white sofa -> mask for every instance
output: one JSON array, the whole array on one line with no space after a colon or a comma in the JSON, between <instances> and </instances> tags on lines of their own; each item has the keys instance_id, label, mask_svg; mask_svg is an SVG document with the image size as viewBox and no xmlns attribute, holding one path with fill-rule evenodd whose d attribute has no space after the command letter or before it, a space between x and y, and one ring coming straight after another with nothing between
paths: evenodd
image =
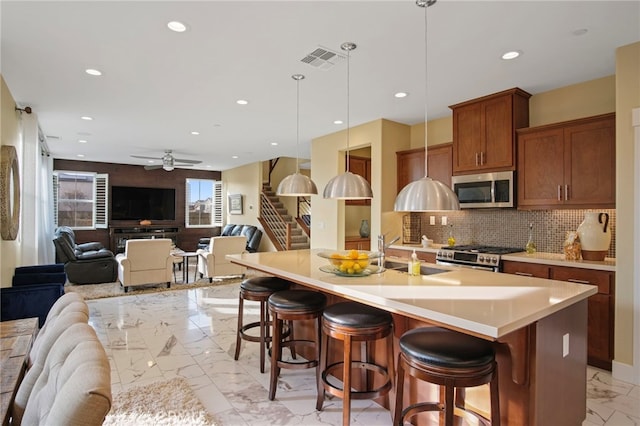
<instances>
[{"instance_id":1,"label":"white sofa","mask_svg":"<svg viewBox=\"0 0 640 426\"><path fill-rule=\"evenodd\" d=\"M117 255L116 260L118 263L118 278L126 293L130 286L165 283L169 289L171 283L174 259L171 255L172 243L172 239L131 239L126 241L125 252Z\"/></svg>"},{"instance_id":2,"label":"white sofa","mask_svg":"<svg viewBox=\"0 0 640 426\"><path fill-rule=\"evenodd\" d=\"M210 283L214 277L227 276L244 275L246 268L236 264L231 263L225 256L229 254L239 254L247 252L246 248L247 240L245 236L220 236L216 237L211 237L207 249L197 249L198 257L198 272L201 277L208 278Z\"/></svg>"}]
</instances>

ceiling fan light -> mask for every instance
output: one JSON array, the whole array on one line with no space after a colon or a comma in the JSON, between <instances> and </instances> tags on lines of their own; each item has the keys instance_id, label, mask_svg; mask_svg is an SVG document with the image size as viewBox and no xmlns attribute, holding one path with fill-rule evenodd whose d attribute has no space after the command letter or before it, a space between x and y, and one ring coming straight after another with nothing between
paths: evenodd
<instances>
[{"instance_id":1,"label":"ceiling fan light","mask_svg":"<svg viewBox=\"0 0 640 426\"><path fill-rule=\"evenodd\" d=\"M278 186L276 193L279 196L309 196L317 194L317 188L314 182L308 177L298 172L289 175L282 180Z\"/></svg>"},{"instance_id":2,"label":"ceiling fan light","mask_svg":"<svg viewBox=\"0 0 640 426\"><path fill-rule=\"evenodd\" d=\"M324 198L340 199L369 199L373 198L373 195L371 187L367 181L361 176L348 171L336 176L331 179L324 188L323 195Z\"/></svg>"}]
</instances>

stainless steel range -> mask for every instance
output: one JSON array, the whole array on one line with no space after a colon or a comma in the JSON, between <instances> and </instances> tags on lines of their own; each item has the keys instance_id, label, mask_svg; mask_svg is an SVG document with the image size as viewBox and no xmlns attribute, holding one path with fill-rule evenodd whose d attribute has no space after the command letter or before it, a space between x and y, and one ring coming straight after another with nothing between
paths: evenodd
<instances>
[{"instance_id":1,"label":"stainless steel range","mask_svg":"<svg viewBox=\"0 0 640 426\"><path fill-rule=\"evenodd\" d=\"M459 246L444 247L437 251L436 256L436 264L463 267L486 270L497 272L501 272L501 255L525 251L521 248L486 246L482 245L457 245Z\"/></svg>"}]
</instances>

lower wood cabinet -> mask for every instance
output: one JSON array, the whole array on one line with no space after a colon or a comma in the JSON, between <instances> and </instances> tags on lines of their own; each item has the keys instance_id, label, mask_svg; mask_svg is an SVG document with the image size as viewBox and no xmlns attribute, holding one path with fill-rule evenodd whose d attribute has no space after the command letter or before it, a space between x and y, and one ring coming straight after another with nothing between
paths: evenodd
<instances>
[{"instance_id":1,"label":"lower wood cabinet","mask_svg":"<svg viewBox=\"0 0 640 426\"><path fill-rule=\"evenodd\" d=\"M503 272L526 276L551 279L593 285L598 287L598 293L588 298L588 364L602 369L611 370L614 351L614 325L615 305L614 294L615 276L614 272L571 267L554 266L523 262L503 261Z\"/></svg>"},{"instance_id":2,"label":"lower wood cabinet","mask_svg":"<svg viewBox=\"0 0 640 426\"><path fill-rule=\"evenodd\" d=\"M358 236L346 236L345 239L345 250L349 250L353 249L360 250L370 250L370 238L366 238Z\"/></svg>"}]
</instances>

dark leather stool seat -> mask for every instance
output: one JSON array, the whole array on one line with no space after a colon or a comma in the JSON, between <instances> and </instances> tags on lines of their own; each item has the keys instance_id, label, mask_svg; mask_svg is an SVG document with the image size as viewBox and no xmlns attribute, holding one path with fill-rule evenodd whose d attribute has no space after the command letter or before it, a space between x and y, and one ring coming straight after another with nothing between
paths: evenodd
<instances>
[{"instance_id":1,"label":"dark leather stool seat","mask_svg":"<svg viewBox=\"0 0 640 426\"><path fill-rule=\"evenodd\" d=\"M327 339L322 348L321 363L320 367L321 375L318 384L318 391L317 410L322 410L325 392L343 399L343 425L350 424L351 399L372 399L387 395L392 388L394 375L393 356L393 318L389 312L373 307L355 302L343 302L329 306L323 313L322 330ZM387 365L377 364L370 359L373 352L371 346L376 340L385 339L387 344ZM328 350L330 339L343 340L344 355L342 360L328 365ZM352 342L358 342L366 344L366 351L363 359L353 361L352 352ZM355 369L360 369L362 373L359 381L353 374ZM342 377L342 385L337 384L335 379L329 377ZM331 374L334 370L338 374Z\"/></svg>"},{"instance_id":2,"label":"dark leather stool seat","mask_svg":"<svg viewBox=\"0 0 640 426\"><path fill-rule=\"evenodd\" d=\"M316 368L316 380L319 373L318 367L321 344L321 315L326 305L327 299L325 295L316 291L304 290L284 290L272 294L268 300L269 311L273 318L273 333L271 357L271 372L269 394L269 399L273 401L275 397L277 382L282 368L289 369L299 369ZM296 339L293 332L293 321L301 321L304 320L315 320L316 326L316 336L315 340ZM304 361L296 361L296 346L311 346L313 350L313 356ZM282 355L282 347L290 347L292 360L285 360ZM284 330L284 321L289 321L289 338L285 341Z\"/></svg>"},{"instance_id":3,"label":"dark leather stool seat","mask_svg":"<svg viewBox=\"0 0 640 426\"><path fill-rule=\"evenodd\" d=\"M396 400L394 416L394 424L400 426L408 418L425 411L437 411L444 412L446 426L453 425L455 411L472 414L484 425L500 425L500 413L498 393L498 373L495 357L495 351L492 343L475 337L437 327L425 327L406 331L399 340L400 352L398 359L396 388ZM405 372L412 377L444 387L445 402L418 402L407 407L403 405L404 378ZM491 412L491 421L478 413L464 407L464 388L483 385L490 384Z\"/></svg>"},{"instance_id":4,"label":"dark leather stool seat","mask_svg":"<svg viewBox=\"0 0 640 426\"><path fill-rule=\"evenodd\" d=\"M266 306L269 296L276 292L289 289L291 283L278 277L264 276L247 278L243 280L240 286L236 347L234 359L238 361L240 352L242 340L260 343L260 371L264 374L265 354L266 348L270 346L271 339L269 330L271 325L268 312ZM244 300L257 301L260 305L260 321L243 324ZM247 331L259 327L259 336L249 334Z\"/></svg>"}]
</instances>

